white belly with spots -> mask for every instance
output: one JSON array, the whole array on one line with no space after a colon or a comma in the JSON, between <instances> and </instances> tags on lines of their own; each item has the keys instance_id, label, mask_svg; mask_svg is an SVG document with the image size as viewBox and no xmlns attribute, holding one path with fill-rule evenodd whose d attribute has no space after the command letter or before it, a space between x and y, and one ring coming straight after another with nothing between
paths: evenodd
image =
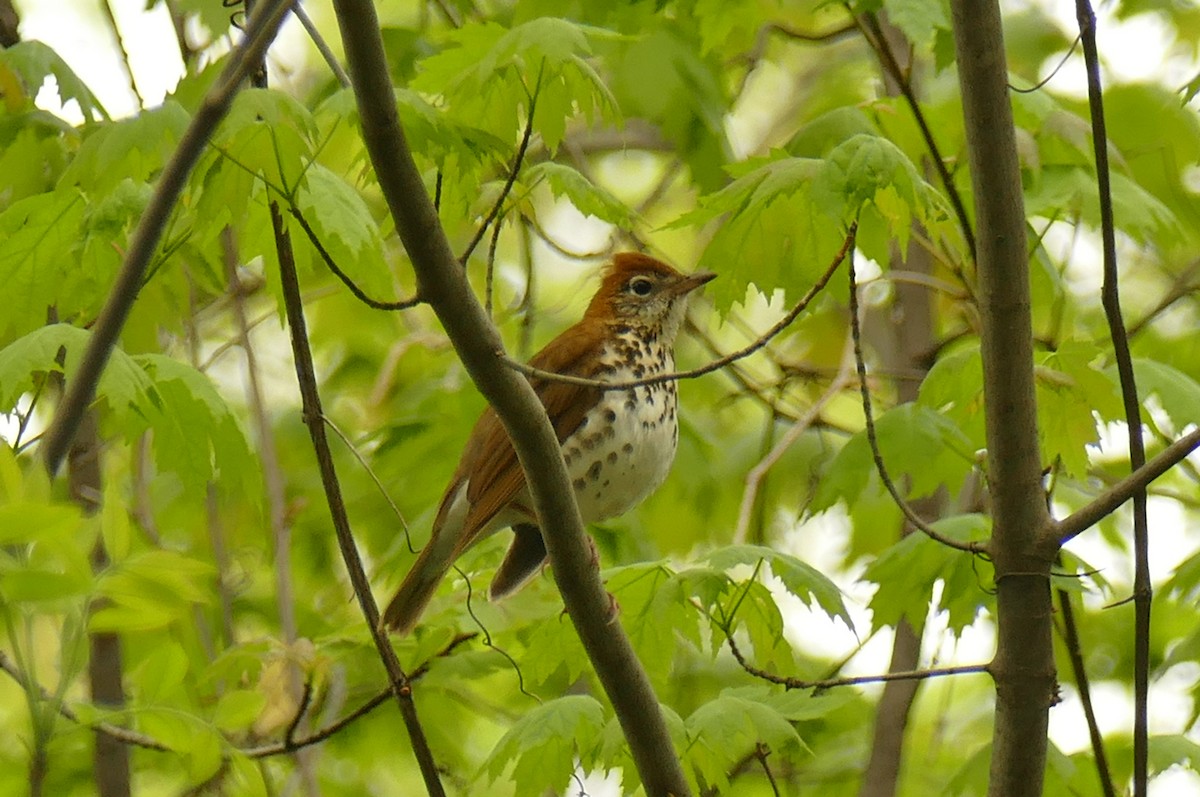
<instances>
[{"instance_id":1,"label":"white belly with spots","mask_svg":"<svg viewBox=\"0 0 1200 797\"><path fill-rule=\"evenodd\" d=\"M672 384L637 387L637 401L632 400L630 391L615 391L606 394L589 417L587 422L565 442L564 453L580 510L586 524L622 514L641 502L663 483L671 467L677 446L676 392Z\"/></svg>"}]
</instances>

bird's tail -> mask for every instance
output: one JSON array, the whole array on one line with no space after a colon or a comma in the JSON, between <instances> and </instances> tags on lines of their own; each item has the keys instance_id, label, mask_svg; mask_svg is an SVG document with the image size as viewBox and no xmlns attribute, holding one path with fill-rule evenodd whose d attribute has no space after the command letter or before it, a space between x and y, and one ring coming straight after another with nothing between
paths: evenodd
<instances>
[{"instance_id":1,"label":"bird's tail","mask_svg":"<svg viewBox=\"0 0 1200 797\"><path fill-rule=\"evenodd\" d=\"M421 551L406 577L388 604L380 621L380 629L386 633L406 635L413 630L454 560L456 552L451 535L436 535Z\"/></svg>"}]
</instances>

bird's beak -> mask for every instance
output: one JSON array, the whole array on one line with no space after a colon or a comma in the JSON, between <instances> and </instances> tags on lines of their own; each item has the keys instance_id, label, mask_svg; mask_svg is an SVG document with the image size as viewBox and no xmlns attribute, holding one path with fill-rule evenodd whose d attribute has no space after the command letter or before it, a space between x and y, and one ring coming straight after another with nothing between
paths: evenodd
<instances>
[{"instance_id":1,"label":"bird's beak","mask_svg":"<svg viewBox=\"0 0 1200 797\"><path fill-rule=\"evenodd\" d=\"M684 276L675 286L675 293L678 295L683 295L691 292L704 285L715 278L717 274L706 271L700 271Z\"/></svg>"}]
</instances>

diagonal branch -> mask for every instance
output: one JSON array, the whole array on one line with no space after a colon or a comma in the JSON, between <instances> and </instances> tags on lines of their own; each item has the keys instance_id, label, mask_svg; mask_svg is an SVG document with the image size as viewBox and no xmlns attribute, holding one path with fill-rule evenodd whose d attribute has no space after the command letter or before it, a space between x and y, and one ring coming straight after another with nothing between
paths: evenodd
<instances>
[{"instance_id":1,"label":"diagonal branch","mask_svg":"<svg viewBox=\"0 0 1200 797\"><path fill-rule=\"evenodd\" d=\"M864 360L862 353L859 311L853 254L849 261L850 292L849 306L855 365L858 373L858 381L864 414L866 435L876 469L881 481L897 506L910 524L935 541L952 548L976 554L987 554L987 545L979 541L961 542L939 532L929 523L920 517L899 491L886 469L878 442Z\"/></svg>"},{"instance_id":2,"label":"diagonal branch","mask_svg":"<svg viewBox=\"0 0 1200 797\"><path fill-rule=\"evenodd\" d=\"M359 109L364 140L398 232L417 273L422 294L438 316L467 371L503 423L523 467L555 577L569 615L618 718L648 797L687 797L691 791L652 686L619 623L613 622L611 600L600 578L594 554L588 542L555 433L542 406L528 381L507 367L501 358L503 343L470 288L460 261L451 249L400 125L374 3L363 0L335 0L334 4Z\"/></svg>"},{"instance_id":3,"label":"diagonal branch","mask_svg":"<svg viewBox=\"0 0 1200 797\"><path fill-rule=\"evenodd\" d=\"M204 150L214 130L227 113L234 97L275 36L293 0L262 0L248 21L246 39L232 54L214 88L209 91L164 170L133 235L121 270L95 325L78 369L67 384L65 392L43 441L45 465L50 473L57 472L87 408L95 397L97 383L141 287L146 270L152 260L173 208L191 171Z\"/></svg>"},{"instance_id":4,"label":"diagonal branch","mask_svg":"<svg viewBox=\"0 0 1200 797\"><path fill-rule=\"evenodd\" d=\"M525 128L504 185L486 217L459 258L460 263L465 264L484 236L488 228L497 218L517 179L532 137L533 123L542 83L544 60L538 74L533 92L529 95L529 108Z\"/></svg>"},{"instance_id":5,"label":"diagonal branch","mask_svg":"<svg viewBox=\"0 0 1200 797\"><path fill-rule=\"evenodd\" d=\"M272 202L271 209L280 263L281 282L297 377L302 400L302 415L312 441L337 541L354 593L387 673L428 792L431 797L443 797L445 793L438 770L413 702L410 681L388 639L379 627L379 612L353 536L327 436L304 314L297 274L287 231L283 224L278 204Z\"/></svg>"},{"instance_id":6,"label":"diagonal branch","mask_svg":"<svg viewBox=\"0 0 1200 797\"><path fill-rule=\"evenodd\" d=\"M1118 482L1095 498L1091 502L1065 518L1053 524L1047 532L1050 537L1064 544L1110 514L1155 480L1179 463L1200 446L1200 428L1196 428L1177 440L1141 467Z\"/></svg>"}]
</instances>

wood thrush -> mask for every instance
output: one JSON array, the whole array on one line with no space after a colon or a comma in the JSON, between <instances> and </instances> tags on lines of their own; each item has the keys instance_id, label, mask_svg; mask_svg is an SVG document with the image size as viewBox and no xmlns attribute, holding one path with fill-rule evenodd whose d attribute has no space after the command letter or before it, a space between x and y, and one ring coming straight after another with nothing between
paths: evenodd
<instances>
[{"instance_id":1,"label":"wood thrush","mask_svg":"<svg viewBox=\"0 0 1200 797\"><path fill-rule=\"evenodd\" d=\"M642 501L664 481L674 457L678 438L676 383L668 382L611 391L534 377L529 381L545 407L557 435L585 524L622 514ZM515 536L490 586L490 597L496 600L518 589L538 572L547 556L524 475L507 434L491 407L477 421L433 522L431 537L383 614L382 628L403 634L411 631L452 563L474 543L503 528L512 527ZM674 342L683 320L689 294L717 276L706 271L685 275L649 256L622 252L603 271L602 282L581 320L558 336L531 359L530 365L541 370L605 381L624 382L671 371L674 367Z\"/></svg>"}]
</instances>

